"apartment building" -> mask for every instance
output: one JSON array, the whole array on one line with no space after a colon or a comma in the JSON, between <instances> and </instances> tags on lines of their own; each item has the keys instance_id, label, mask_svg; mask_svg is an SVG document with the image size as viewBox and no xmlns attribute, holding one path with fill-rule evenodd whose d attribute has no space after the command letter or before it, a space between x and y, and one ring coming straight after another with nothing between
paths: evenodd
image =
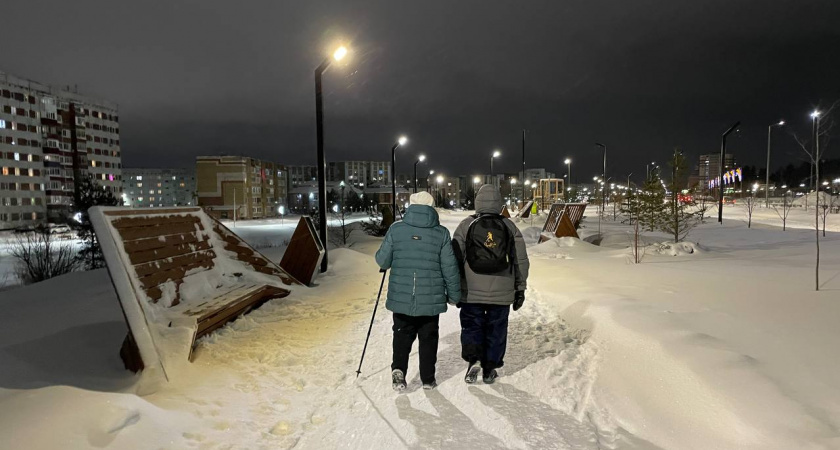
<instances>
[{"instance_id":1,"label":"apartment building","mask_svg":"<svg viewBox=\"0 0 840 450\"><path fill-rule=\"evenodd\" d=\"M98 100L67 90L49 86L0 72L0 207L0 228L4 229L30 226L50 220L61 220L70 211L75 187L79 181L90 175L101 185L118 196L121 188L121 162L117 105L110 102Z\"/></svg>"},{"instance_id":2,"label":"apartment building","mask_svg":"<svg viewBox=\"0 0 840 450\"><path fill-rule=\"evenodd\" d=\"M196 181L195 168L179 168L173 169L165 168L123 168L123 174L122 199L125 206L141 208L146 207L157 207L188 206L195 205Z\"/></svg>"},{"instance_id":3,"label":"apartment building","mask_svg":"<svg viewBox=\"0 0 840 450\"><path fill-rule=\"evenodd\" d=\"M720 176L720 153L700 155L698 169L698 184L705 192L709 190L709 182L712 180L718 180ZM724 172L736 168L736 160L734 155L730 154L726 154L724 158Z\"/></svg>"},{"instance_id":4,"label":"apartment building","mask_svg":"<svg viewBox=\"0 0 840 450\"><path fill-rule=\"evenodd\" d=\"M275 163L242 156L199 156L196 160L196 192L198 205L204 207L207 212L216 217L226 219L253 219L279 216L281 208L287 204L287 192L289 180L289 173L286 167Z\"/></svg>"},{"instance_id":5,"label":"apartment building","mask_svg":"<svg viewBox=\"0 0 840 450\"><path fill-rule=\"evenodd\" d=\"M287 166L288 180L288 186L293 187L317 184L317 166L312 165L310 166Z\"/></svg>"}]
</instances>

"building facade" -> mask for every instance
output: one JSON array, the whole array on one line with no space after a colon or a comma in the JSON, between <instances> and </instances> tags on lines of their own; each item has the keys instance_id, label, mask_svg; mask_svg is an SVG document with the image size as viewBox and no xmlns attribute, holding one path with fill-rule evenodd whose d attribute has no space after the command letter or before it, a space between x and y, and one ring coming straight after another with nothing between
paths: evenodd
<instances>
[{"instance_id":1,"label":"building facade","mask_svg":"<svg viewBox=\"0 0 840 450\"><path fill-rule=\"evenodd\" d=\"M27 227L50 220L60 220L66 217L71 208L76 187L85 177L92 176L97 183L119 196L121 191L121 163L118 109L116 104L91 98L77 93L49 86L0 72L0 199L0 228Z\"/></svg>"},{"instance_id":2,"label":"building facade","mask_svg":"<svg viewBox=\"0 0 840 450\"><path fill-rule=\"evenodd\" d=\"M709 189L709 181L720 177L720 154L718 153L711 154L701 155L700 154L698 168L698 179L699 187L706 193ZM736 168L736 160L733 154L726 154L724 160L724 172Z\"/></svg>"},{"instance_id":3,"label":"building facade","mask_svg":"<svg viewBox=\"0 0 840 450\"><path fill-rule=\"evenodd\" d=\"M204 207L206 211L217 218L230 219L254 219L272 217L277 217L286 210L288 183L288 171L286 167L275 163L242 156L198 156L196 162L196 193L198 205Z\"/></svg>"},{"instance_id":4,"label":"building facade","mask_svg":"<svg viewBox=\"0 0 840 450\"><path fill-rule=\"evenodd\" d=\"M122 174L123 178L122 199L125 206L141 208L150 207L192 206L196 204L196 186L195 169L173 169L151 168L146 169L132 168L124 168Z\"/></svg>"}]
</instances>

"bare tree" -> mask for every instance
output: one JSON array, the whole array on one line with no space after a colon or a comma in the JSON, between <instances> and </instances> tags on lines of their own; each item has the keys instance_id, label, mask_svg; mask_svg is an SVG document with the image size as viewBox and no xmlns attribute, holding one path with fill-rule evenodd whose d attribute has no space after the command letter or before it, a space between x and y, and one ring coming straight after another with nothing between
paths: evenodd
<instances>
[{"instance_id":1,"label":"bare tree","mask_svg":"<svg viewBox=\"0 0 840 450\"><path fill-rule=\"evenodd\" d=\"M777 205L773 205L774 210L783 222L783 231L787 230L786 229L786 221L789 215L790 211L792 207L792 202L789 202L787 193L785 193L783 199L782 209L780 210Z\"/></svg>"},{"instance_id":2,"label":"bare tree","mask_svg":"<svg viewBox=\"0 0 840 450\"><path fill-rule=\"evenodd\" d=\"M835 125L833 114L840 100L834 102L831 106L823 111L818 111L814 117L813 115L812 138L810 142L801 138L794 133L794 138L801 148L809 157L814 167L815 183L815 235L816 253L815 276L815 290L819 291L820 242L819 241L820 233L819 226L821 210L819 202L820 187L819 178L819 169L821 157L825 152L828 147L832 131Z\"/></svg>"},{"instance_id":3,"label":"bare tree","mask_svg":"<svg viewBox=\"0 0 840 450\"><path fill-rule=\"evenodd\" d=\"M750 196L745 198L746 208L746 212L748 220L748 228L751 228L751 221L753 213L757 203L755 196Z\"/></svg>"},{"instance_id":4,"label":"bare tree","mask_svg":"<svg viewBox=\"0 0 840 450\"><path fill-rule=\"evenodd\" d=\"M71 272L77 267L78 264L72 242L58 242L47 226L41 225L32 232L28 232L23 236L16 236L16 242L11 246L10 254L17 259L17 267L18 275L25 284L34 283Z\"/></svg>"}]
</instances>

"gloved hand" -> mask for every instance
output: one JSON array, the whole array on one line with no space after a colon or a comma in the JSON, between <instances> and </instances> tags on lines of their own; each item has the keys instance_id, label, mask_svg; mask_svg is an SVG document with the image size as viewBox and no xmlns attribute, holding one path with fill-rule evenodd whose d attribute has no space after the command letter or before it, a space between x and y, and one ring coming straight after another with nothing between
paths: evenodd
<instances>
[{"instance_id":1,"label":"gloved hand","mask_svg":"<svg viewBox=\"0 0 840 450\"><path fill-rule=\"evenodd\" d=\"M524 303L525 299L525 292L521 290L519 290L515 292L515 293L513 305L513 310L516 311L522 307Z\"/></svg>"}]
</instances>

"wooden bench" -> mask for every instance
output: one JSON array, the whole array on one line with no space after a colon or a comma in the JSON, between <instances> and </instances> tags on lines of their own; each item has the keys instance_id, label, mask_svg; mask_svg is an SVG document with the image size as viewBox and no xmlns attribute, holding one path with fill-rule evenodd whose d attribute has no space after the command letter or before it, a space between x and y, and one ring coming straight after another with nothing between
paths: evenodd
<instances>
[{"instance_id":1,"label":"wooden bench","mask_svg":"<svg viewBox=\"0 0 840 450\"><path fill-rule=\"evenodd\" d=\"M529 200L524 206L518 213L518 217L523 218L521 219L529 218L534 204L534 200Z\"/></svg>"},{"instance_id":2,"label":"wooden bench","mask_svg":"<svg viewBox=\"0 0 840 450\"><path fill-rule=\"evenodd\" d=\"M290 290L285 288L299 282L248 245L223 225L199 208L174 208L138 209L96 207L90 209L90 215L124 314L129 330L120 353L127 368L134 371L146 369L161 370L168 380L166 367L176 358L190 359L197 340L269 300L289 296Z\"/></svg>"},{"instance_id":3,"label":"wooden bench","mask_svg":"<svg viewBox=\"0 0 840 450\"><path fill-rule=\"evenodd\" d=\"M552 238L549 236L558 237L571 237L580 238L576 231L580 224L586 207L586 203L558 203L552 205L547 219L543 227L539 242L542 243Z\"/></svg>"}]
</instances>

